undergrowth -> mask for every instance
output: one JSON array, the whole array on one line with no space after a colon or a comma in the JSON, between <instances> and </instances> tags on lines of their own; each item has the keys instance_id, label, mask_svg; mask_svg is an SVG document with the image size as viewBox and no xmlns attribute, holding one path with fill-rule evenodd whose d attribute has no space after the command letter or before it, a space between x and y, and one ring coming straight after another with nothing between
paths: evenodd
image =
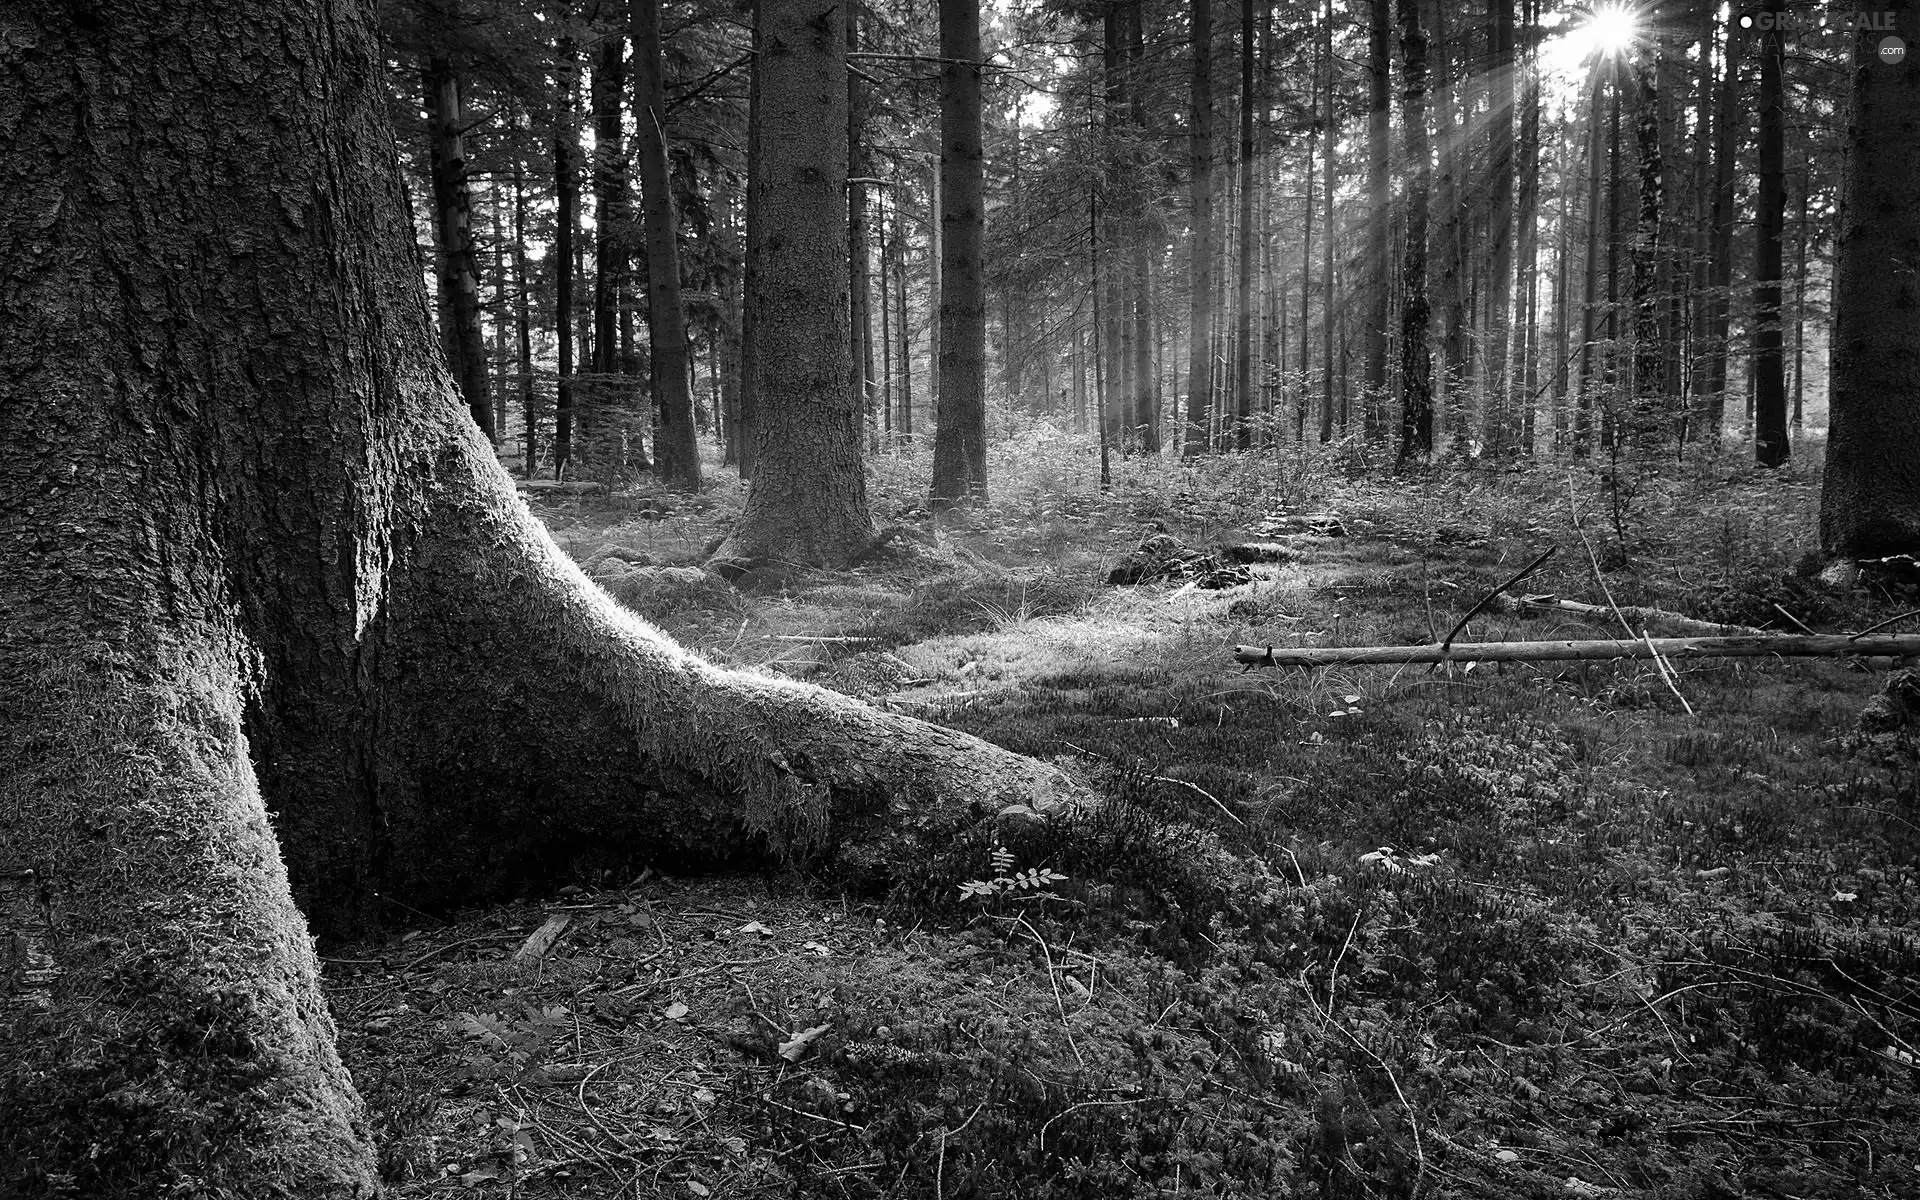
<instances>
[{"instance_id":1,"label":"undergrowth","mask_svg":"<svg viewBox=\"0 0 1920 1200\"><path fill-rule=\"evenodd\" d=\"M837 638L792 672L823 677L853 654L896 656L890 702L1024 753L1069 761L1110 799L1010 838L966 837L877 911L870 935L805 978L720 977L747 1025L830 1031L791 1060L727 1036L708 1048L733 1074L680 1144L708 1137L733 1178L781 1194L858 1197L1304 1196L1335 1197L1898 1197L1920 1194L1920 820L1908 760L1853 735L1854 716L1881 682L1870 663L1747 660L1678 662L1672 688L1649 663L1586 662L1354 668L1313 674L1237 670L1229 643L1367 644L1434 640L1492 587L1551 544L1559 551L1521 590L1769 628L1857 629L1892 614L1889 596L1829 593L1796 569L1812 546L1816 476L1757 473L1727 457L1637 473L1618 495L1600 467L1435 470L1397 478L1366 474L1364 447L1246 455L1194 465L1116 460L1116 486L1102 493L1084 441L1033 430L995 448L995 500L938 528L980 560L932 579L883 572L801 581L790 596L744 600L731 652L808 631ZM1219 595L1163 583L1108 590L1104 567L1152 531L1198 546L1289 534L1285 517L1336 514L1345 536L1299 535L1296 561ZM1613 636L1605 621L1552 612L1476 616L1460 641ZM872 492L888 519L924 520L925 456L882 457ZM576 979L566 1001L576 1013L617 989Z\"/></svg>"}]
</instances>

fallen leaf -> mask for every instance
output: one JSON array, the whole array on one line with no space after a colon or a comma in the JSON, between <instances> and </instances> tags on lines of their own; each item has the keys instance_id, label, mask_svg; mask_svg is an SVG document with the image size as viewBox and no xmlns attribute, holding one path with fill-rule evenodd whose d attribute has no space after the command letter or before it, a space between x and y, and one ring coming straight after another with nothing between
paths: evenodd
<instances>
[{"instance_id":1,"label":"fallen leaf","mask_svg":"<svg viewBox=\"0 0 1920 1200\"><path fill-rule=\"evenodd\" d=\"M773 936L773 931L762 923L756 920L747 923L739 928L736 932L745 933L755 933L768 937Z\"/></svg>"},{"instance_id":2,"label":"fallen leaf","mask_svg":"<svg viewBox=\"0 0 1920 1200\"><path fill-rule=\"evenodd\" d=\"M1832 896L1832 901L1838 903L1847 903L1855 901L1859 898L1856 892L1835 891Z\"/></svg>"},{"instance_id":3,"label":"fallen leaf","mask_svg":"<svg viewBox=\"0 0 1920 1200\"><path fill-rule=\"evenodd\" d=\"M678 1021L687 1016L689 1009L685 1003L675 1001L663 1013L666 1019Z\"/></svg>"},{"instance_id":4,"label":"fallen leaf","mask_svg":"<svg viewBox=\"0 0 1920 1200\"><path fill-rule=\"evenodd\" d=\"M698 1181L692 1180L687 1180L687 1189L694 1195L700 1197L706 1197L710 1195L710 1189Z\"/></svg>"},{"instance_id":5,"label":"fallen leaf","mask_svg":"<svg viewBox=\"0 0 1920 1200\"><path fill-rule=\"evenodd\" d=\"M1496 1152L1494 1156L1497 1161L1506 1164L1510 1164L1518 1162L1520 1158L1518 1153L1510 1149L1503 1149Z\"/></svg>"},{"instance_id":6,"label":"fallen leaf","mask_svg":"<svg viewBox=\"0 0 1920 1200\"><path fill-rule=\"evenodd\" d=\"M701 1086L693 1091L692 1096L695 1102L704 1104L713 1102L716 1098L715 1093L709 1089Z\"/></svg>"},{"instance_id":7,"label":"fallen leaf","mask_svg":"<svg viewBox=\"0 0 1920 1200\"><path fill-rule=\"evenodd\" d=\"M803 949L820 956L830 956L832 952L830 948L819 942L815 941L810 941L804 944Z\"/></svg>"}]
</instances>

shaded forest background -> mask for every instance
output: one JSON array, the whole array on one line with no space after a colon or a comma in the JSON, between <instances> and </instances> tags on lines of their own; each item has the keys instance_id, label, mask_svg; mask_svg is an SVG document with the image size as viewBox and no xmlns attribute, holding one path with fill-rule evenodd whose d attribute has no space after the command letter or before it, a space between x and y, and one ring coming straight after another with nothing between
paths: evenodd
<instances>
[{"instance_id":1,"label":"shaded forest background","mask_svg":"<svg viewBox=\"0 0 1920 1200\"><path fill-rule=\"evenodd\" d=\"M1676 455L1700 440L1751 439L1762 462L1783 462L1798 431L1823 424L1828 314L1852 33L1775 3L1741 19L1706 3L1663 3L1638 9L1623 47L1592 32L1623 17L1517 4L1245 3L1134 1L959 9L982 30L986 193L984 423L999 437L1037 420L1094 433L1119 453L1350 438L1370 456ZM382 7L406 171L449 358L476 414L521 471L616 481L650 465L661 414L685 403L694 426L738 465L756 406L744 309L752 14L746 6L397 0ZM938 12L913 2L862 6L849 33L847 259L855 394L863 400L869 453L926 438L939 416L941 236ZM639 176L649 154L664 153L670 170L686 342L663 366L689 383L682 401L655 380ZM635 116L636 88L662 97L664 146ZM1410 170L1414 133L1431 143L1431 171ZM1417 211L1425 262L1414 265L1407 225ZM659 31L658 46L633 49L644 19Z\"/></svg>"}]
</instances>

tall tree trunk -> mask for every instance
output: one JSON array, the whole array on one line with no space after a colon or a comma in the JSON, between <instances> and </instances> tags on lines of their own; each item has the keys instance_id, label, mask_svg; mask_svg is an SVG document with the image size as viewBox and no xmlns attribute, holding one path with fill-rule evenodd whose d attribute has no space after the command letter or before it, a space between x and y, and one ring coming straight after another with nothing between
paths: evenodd
<instances>
[{"instance_id":1,"label":"tall tree trunk","mask_svg":"<svg viewBox=\"0 0 1920 1200\"><path fill-rule=\"evenodd\" d=\"M755 464L758 419L761 403L760 367L762 360L755 296L761 291L760 274L765 257L765 226L761 192L752 182L764 176L762 127L764 110L761 63L766 52L761 11L765 0L749 0L753 14L752 48L754 68L749 71L747 145L748 183L743 201L743 257L740 320L740 359L738 400L735 413L735 464L743 482L751 479Z\"/></svg>"},{"instance_id":2,"label":"tall tree trunk","mask_svg":"<svg viewBox=\"0 0 1920 1200\"><path fill-rule=\"evenodd\" d=\"M1632 249L1634 324L1632 344L1632 405L1635 439L1647 447L1665 440L1667 413L1666 349L1660 325L1661 294L1658 286L1662 214L1666 199L1656 66L1640 62L1635 68L1637 91L1637 144L1639 163L1639 209Z\"/></svg>"},{"instance_id":3,"label":"tall tree trunk","mask_svg":"<svg viewBox=\"0 0 1920 1200\"><path fill-rule=\"evenodd\" d=\"M517 344L517 364L520 384L525 443L523 470L528 479L535 478L538 460L539 409L535 385L532 354L531 285L526 248L528 207L524 167L520 154L515 151L512 163L513 209L514 312Z\"/></svg>"},{"instance_id":4,"label":"tall tree trunk","mask_svg":"<svg viewBox=\"0 0 1920 1200\"><path fill-rule=\"evenodd\" d=\"M1333 352L1337 293L1334 269L1336 178L1334 128L1335 114L1332 0L1327 0L1323 21L1321 53L1325 72L1322 105L1329 131L1326 151L1323 155L1323 225L1321 271L1323 296L1322 343L1323 380L1319 439L1322 444L1332 441L1335 418L1335 366Z\"/></svg>"},{"instance_id":5,"label":"tall tree trunk","mask_svg":"<svg viewBox=\"0 0 1920 1200\"><path fill-rule=\"evenodd\" d=\"M1785 13L1785 0L1767 0L1765 11L1777 15L1772 27L1762 34L1760 50L1759 144L1754 330L1755 456L1759 464L1772 467L1784 464L1790 454L1782 355L1782 263L1785 199L1784 160L1785 121L1784 102L1784 35L1778 15Z\"/></svg>"},{"instance_id":6,"label":"tall tree trunk","mask_svg":"<svg viewBox=\"0 0 1920 1200\"><path fill-rule=\"evenodd\" d=\"M866 106L865 88L857 73L847 72L848 103L846 132L849 164L847 248L850 297L850 387L869 433L869 451L877 452L880 420L875 403L871 309L871 267L869 259L868 177L872 171L865 138ZM859 6L851 8L846 23L849 52L859 51Z\"/></svg>"},{"instance_id":7,"label":"tall tree trunk","mask_svg":"<svg viewBox=\"0 0 1920 1200\"><path fill-rule=\"evenodd\" d=\"M1826 555L1853 558L1920 554L1920 276L1912 267L1920 261L1920 155L1914 154L1914 130L1920 126L1920 91L1910 62L1898 68L1876 61L1877 44L1885 31L1856 33L1852 116L1841 204L1838 260L1834 277L1830 419L1820 511L1820 542ZM1895 33L1911 48L1920 45L1920 0L1891 0Z\"/></svg>"},{"instance_id":8,"label":"tall tree trunk","mask_svg":"<svg viewBox=\"0 0 1920 1200\"><path fill-rule=\"evenodd\" d=\"M1606 146L1602 133L1603 107L1608 101L1607 72L1598 65L1592 70L1592 88L1587 137L1587 187L1585 251L1583 257L1580 360L1572 427L1572 451L1576 457L1590 453L1595 387L1594 359L1600 312L1598 297L1604 206L1602 185Z\"/></svg>"},{"instance_id":9,"label":"tall tree trunk","mask_svg":"<svg viewBox=\"0 0 1920 1200\"><path fill-rule=\"evenodd\" d=\"M1369 101L1367 144L1368 244L1367 255L1368 313L1363 326L1366 386L1364 428L1368 442L1383 441L1388 434L1385 415L1388 365L1388 329L1392 275L1390 144L1390 38L1392 26L1391 0L1370 0L1368 41Z\"/></svg>"},{"instance_id":10,"label":"tall tree trunk","mask_svg":"<svg viewBox=\"0 0 1920 1200\"><path fill-rule=\"evenodd\" d=\"M1713 191L1710 241L1711 257L1706 346L1707 355L1705 425L1709 439L1718 443L1723 431L1728 370L1733 238L1736 219L1736 147L1735 126L1738 108L1740 36L1735 25L1729 24L1724 33L1722 71L1713 124Z\"/></svg>"},{"instance_id":11,"label":"tall tree trunk","mask_svg":"<svg viewBox=\"0 0 1920 1200\"><path fill-rule=\"evenodd\" d=\"M1234 371L1237 386L1233 435L1235 446L1243 451L1251 446L1255 383L1252 357L1255 253L1254 192L1254 82L1257 50L1254 0L1241 0L1241 63L1239 165L1239 244Z\"/></svg>"},{"instance_id":12,"label":"tall tree trunk","mask_svg":"<svg viewBox=\"0 0 1920 1200\"><path fill-rule=\"evenodd\" d=\"M893 240L895 294L897 303L897 321L901 382L898 400L897 431L902 438L910 439L914 433L913 370L906 277L905 254L906 232L903 223L903 206L895 203L895 228Z\"/></svg>"},{"instance_id":13,"label":"tall tree trunk","mask_svg":"<svg viewBox=\"0 0 1920 1200\"><path fill-rule=\"evenodd\" d=\"M1514 33L1514 0L1489 0L1489 45L1487 83L1490 94L1489 232L1493 243L1488 261L1488 293L1487 346L1484 358L1485 445L1494 456L1511 455L1516 448L1513 406L1509 379L1512 315L1515 167L1514 124L1516 88Z\"/></svg>"},{"instance_id":14,"label":"tall tree trunk","mask_svg":"<svg viewBox=\"0 0 1920 1200\"><path fill-rule=\"evenodd\" d=\"M1144 190L1136 189L1128 213L1130 269L1128 275L1132 321L1132 387L1130 424L1142 453L1158 454L1161 449L1158 372L1155 367L1156 332L1154 327L1152 294L1155 257ZM1128 92L1130 139L1145 140L1148 130L1143 0L1131 0L1126 4ZM1134 162L1135 171L1143 170L1145 163Z\"/></svg>"},{"instance_id":15,"label":"tall tree trunk","mask_svg":"<svg viewBox=\"0 0 1920 1200\"><path fill-rule=\"evenodd\" d=\"M424 74L437 240L439 251L439 288L444 301L441 311L451 327L442 329L442 340L462 395L477 426L493 441L497 439L480 315L477 258L473 232L459 80L450 56L430 56Z\"/></svg>"},{"instance_id":16,"label":"tall tree trunk","mask_svg":"<svg viewBox=\"0 0 1920 1200\"><path fill-rule=\"evenodd\" d=\"M939 0L941 71L941 140L940 171L942 251L938 406L930 503L937 509L986 498L984 237L985 219L982 74L979 0Z\"/></svg>"},{"instance_id":17,"label":"tall tree trunk","mask_svg":"<svg viewBox=\"0 0 1920 1200\"><path fill-rule=\"evenodd\" d=\"M697 491L702 480L690 379L690 344L681 287L677 220L672 197L670 163L664 122L666 118L664 64L661 47L660 0L631 0L630 33L634 50L634 109L642 190L642 207L647 253L651 391L656 399L658 422L655 444L656 471L663 483Z\"/></svg>"},{"instance_id":18,"label":"tall tree trunk","mask_svg":"<svg viewBox=\"0 0 1920 1200\"><path fill-rule=\"evenodd\" d=\"M894 242L890 235L889 200L883 191L879 210L878 230L880 270L879 305L881 320L881 378L879 402L883 441L887 446L892 446L894 396L893 327L890 278L892 267Z\"/></svg>"},{"instance_id":19,"label":"tall tree trunk","mask_svg":"<svg viewBox=\"0 0 1920 1200\"><path fill-rule=\"evenodd\" d=\"M114 37L58 8L21 9L0 100L0 236L16 250L0 267L0 596L0 807L9 862L33 863L37 920L0 912L6 945L51 963L0 1020L0 1193L12 1197L276 1196L365 1200L379 1187L362 1107L338 1059L307 921L325 934L366 927L380 898L419 907L482 901L553 879L570 857L718 859L753 846L816 851L847 872L923 871L982 815L1045 792L1052 768L819 689L720 670L678 647L590 584L528 514L440 368L394 160L370 5L202 1L193 25L152 4L95 9ZM776 60L836 17L798 4L773 21ZM813 239L837 261L839 175L817 179L812 197L834 218ZM790 141L836 128L815 116L799 128L776 115L771 128ZM155 113L196 112L221 139ZM814 78L808 97L844 91L840 78Z\"/></svg>"},{"instance_id":20,"label":"tall tree trunk","mask_svg":"<svg viewBox=\"0 0 1920 1200\"><path fill-rule=\"evenodd\" d=\"M848 384L850 376L845 253L846 112L844 7L827 0L761 0L759 176L748 181L760 204L759 268L747 300L757 332L759 355L753 480L741 521L712 556L721 564L779 560L821 566L843 566L871 547L875 532L868 505L861 456L861 412Z\"/></svg>"},{"instance_id":21,"label":"tall tree trunk","mask_svg":"<svg viewBox=\"0 0 1920 1200\"><path fill-rule=\"evenodd\" d=\"M1189 265L1189 347L1188 382L1182 450L1183 457L1193 457L1207 449L1207 429L1213 376L1211 351L1213 270L1212 15L1211 0L1192 0L1190 108L1191 207Z\"/></svg>"},{"instance_id":22,"label":"tall tree trunk","mask_svg":"<svg viewBox=\"0 0 1920 1200\"><path fill-rule=\"evenodd\" d=\"M1408 171L1407 226L1402 267L1402 413L1398 461L1403 467L1415 457L1430 458L1433 447L1433 418L1431 362L1428 340L1429 309L1426 279L1429 193L1431 186L1431 161L1426 124L1427 37L1420 25L1419 0L1398 0L1405 83L1402 99Z\"/></svg>"},{"instance_id":23,"label":"tall tree trunk","mask_svg":"<svg viewBox=\"0 0 1920 1200\"><path fill-rule=\"evenodd\" d=\"M572 124L577 77L571 45L563 41L559 49L562 101L554 142L556 206L556 231L552 267L555 274L555 322L558 373L553 464L555 479L564 479L572 465L575 415L575 394L573 328L573 294L578 197L578 135Z\"/></svg>"},{"instance_id":24,"label":"tall tree trunk","mask_svg":"<svg viewBox=\"0 0 1920 1200\"><path fill-rule=\"evenodd\" d=\"M1539 223L1541 155L1541 92L1537 46L1538 0L1523 0L1523 18L1529 50L1521 73L1519 159L1517 176L1518 272L1523 290L1521 336L1514 359L1521 374L1515 409L1509 416L1519 424L1517 451L1525 456L1535 453L1535 418L1539 376Z\"/></svg>"},{"instance_id":25,"label":"tall tree trunk","mask_svg":"<svg viewBox=\"0 0 1920 1200\"><path fill-rule=\"evenodd\" d=\"M603 39L591 72L590 97L594 129L592 180L594 203L594 286L592 314L591 370L601 378L594 381L593 390L597 400L626 399L611 378L621 372L618 333L620 298L628 255L628 184L623 136L623 101L627 73L625 33L612 33Z\"/></svg>"}]
</instances>

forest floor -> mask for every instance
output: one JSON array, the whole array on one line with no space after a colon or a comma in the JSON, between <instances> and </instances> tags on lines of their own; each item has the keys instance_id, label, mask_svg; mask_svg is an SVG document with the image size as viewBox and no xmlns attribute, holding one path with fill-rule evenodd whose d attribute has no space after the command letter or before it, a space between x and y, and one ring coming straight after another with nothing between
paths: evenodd
<instances>
[{"instance_id":1,"label":"forest floor","mask_svg":"<svg viewBox=\"0 0 1920 1200\"><path fill-rule=\"evenodd\" d=\"M941 519L935 548L848 572L761 576L747 591L630 569L692 562L740 508L730 476L693 498L642 494L534 505L561 544L645 615L719 663L813 679L1039 756L1072 758L1114 799L1049 830L1042 855L993 857L885 898L846 896L798 877L593 878L502 908L421 920L380 943L328 950L327 981L347 1060L368 1099L398 1197L1132 1197L1198 1195L1366 1197L1911 1197L1920 1194L1920 824L1913 731L1863 738L1856 718L1890 676L1886 661L1729 659L1675 662L1672 686L1648 661L1242 670L1231 647L1427 643L1543 549L1560 550L1517 590L1784 630L1853 631L1920 605L1883 588L1835 595L1795 570L1815 544L1816 471L1758 471L1731 457L1612 477L1595 464L1371 474L1350 448L1239 457L1188 469L1164 460L1120 462L1105 493L1080 441L1035 433L996 453L993 503ZM1289 551L1225 589L1175 579L1109 587L1108 571L1161 532L1197 550L1261 539ZM1609 618L1503 612L1474 618L1461 641L1610 637ZM925 529L925 457L883 456L871 490L880 517ZM564 916L559 940L530 964L510 961L531 933Z\"/></svg>"}]
</instances>

